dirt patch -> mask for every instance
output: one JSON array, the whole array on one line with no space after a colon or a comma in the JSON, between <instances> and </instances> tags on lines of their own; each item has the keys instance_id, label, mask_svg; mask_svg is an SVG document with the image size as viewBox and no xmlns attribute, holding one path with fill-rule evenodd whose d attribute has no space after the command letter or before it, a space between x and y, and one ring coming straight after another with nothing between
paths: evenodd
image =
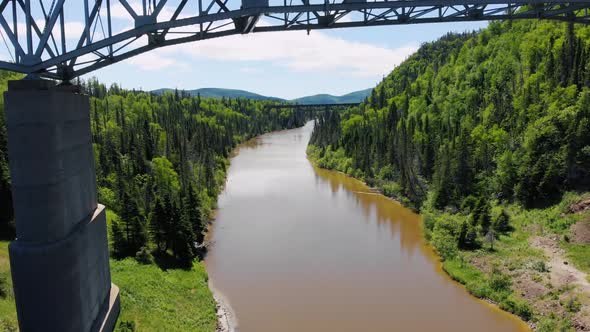
<instances>
[{"instance_id":1,"label":"dirt patch","mask_svg":"<svg viewBox=\"0 0 590 332\"><path fill-rule=\"evenodd\" d=\"M551 280L555 287L559 287L567 285L573 285L577 287L586 294L590 296L590 283L588 282L586 273L579 270L569 263L565 257L565 253L563 249L560 248L558 242L559 238L556 236L542 237L536 236L531 238L531 245L535 247L543 250L548 259L551 276Z\"/></svg>"},{"instance_id":2,"label":"dirt patch","mask_svg":"<svg viewBox=\"0 0 590 332\"><path fill-rule=\"evenodd\" d=\"M557 291L560 300L568 299L573 297L578 298L581 303L580 309L572 318L573 323L576 331L590 331L590 283L587 278L587 274L579 270L569 263L565 256L564 250L559 247L559 237L555 235L543 237L539 236L531 237L530 242L532 246L543 250L547 259L550 277L549 282L554 291L553 292ZM555 305L549 307L556 309Z\"/></svg>"},{"instance_id":3,"label":"dirt patch","mask_svg":"<svg viewBox=\"0 0 590 332\"><path fill-rule=\"evenodd\" d=\"M572 225L570 229L571 233L570 241L574 243L590 244L590 217L587 217L579 221Z\"/></svg>"},{"instance_id":4,"label":"dirt patch","mask_svg":"<svg viewBox=\"0 0 590 332\"><path fill-rule=\"evenodd\" d=\"M537 273L539 272L528 270L523 271L519 271L513 275L513 284L517 287L518 291L523 298L528 300L532 302L536 302L548 292L550 291L547 287L545 281L546 280L542 273Z\"/></svg>"},{"instance_id":5,"label":"dirt patch","mask_svg":"<svg viewBox=\"0 0 590 332\"><path fill-rule=\"evenodd\" d=\"M586 199L574 204L570 205L569 210L570 213L579 213L590 209L590 199Z\"/></svg>"}]
</instances>

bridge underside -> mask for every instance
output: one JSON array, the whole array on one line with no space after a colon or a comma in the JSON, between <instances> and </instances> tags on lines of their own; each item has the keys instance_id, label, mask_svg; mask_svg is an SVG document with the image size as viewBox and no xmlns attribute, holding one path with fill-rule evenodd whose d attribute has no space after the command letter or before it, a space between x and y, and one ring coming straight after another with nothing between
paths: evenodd
<instances>
[{"instance_id":1,"label":"bridge underside","mask_svg":"<svg viewBox=\"0 0 590 332\"><path fill-rule=\"evenodd\" d=\"M57 79L68 80L131 57L160 47L238 34L278 31L323 29L408 24L516 19L543 19L581 23L589 23L588 11L590 0L544 2L535 0L521 1L475 0L423 0L389 1L344 0L315 2L307 0L295 3L291 0L199 0L196 8L194 3L187 0L144 0L132 2L125 0L90 0L76 1L77 5L61 0L0 0L0 29L8 50L6 61L0 61L0 68ZM121 19L122 14L134 25L118 29L113 20ZM84 21L77 34L66 23L73 18Z\"/></svg>"}]
</instances>

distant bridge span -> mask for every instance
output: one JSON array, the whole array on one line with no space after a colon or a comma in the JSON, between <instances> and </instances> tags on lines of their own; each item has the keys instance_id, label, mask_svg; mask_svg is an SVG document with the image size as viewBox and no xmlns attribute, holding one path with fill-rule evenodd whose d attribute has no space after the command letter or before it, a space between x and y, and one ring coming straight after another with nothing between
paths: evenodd
<instances>
[{"instance_id":1,"label":"distant bridge span","mask_svg":"<svg viewBox=\"0 0 590 332\"><path fill-rule=\"evenodd\" d=\"M5 61L0 61L0 68L65 81L142 53L161 47L225 36L258 32L324 29L386 25L514 19L544 19L585 23L589 23L590 0L563 1L557 0L549 2L536 0L377 0L373 1L359 0L165 0L0 0L0 29L5 47Z\"/></svg>"},{"instance_id":2,"label":"distant bridge span","mask_svg":"<svg viewBox=\"0 0 590 332\"><path fill-rule=\"evenodd\" d=\"M265 108L270 109L311 109L326 108L324 109L333 108L343 108L352 107L360 105L360 103L330 103L328 104L286 104L266 105Z\"/></svg>"}]
</instances>

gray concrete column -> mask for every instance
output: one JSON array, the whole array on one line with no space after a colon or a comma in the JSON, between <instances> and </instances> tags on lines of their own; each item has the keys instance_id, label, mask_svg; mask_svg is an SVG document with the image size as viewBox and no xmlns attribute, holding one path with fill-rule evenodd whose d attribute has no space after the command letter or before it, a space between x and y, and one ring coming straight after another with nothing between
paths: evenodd
<instances>
[{"instance_id":1,"label":"gray concrete column","mask_svg":"<svg viewBox=\"0 0 590 332\"><path fill-rule=\"evenodd\" d=\"M41 80L10 81L5 97L5 105L8 147L17 238L9 247L10 259L20 331L107 331L113 329L119 312L118 288L111 284L105 210L97 201L94 159L91 138L89 96L81 94L77 86L56 86L53 82Z\"/></svg>"}]
</instances>

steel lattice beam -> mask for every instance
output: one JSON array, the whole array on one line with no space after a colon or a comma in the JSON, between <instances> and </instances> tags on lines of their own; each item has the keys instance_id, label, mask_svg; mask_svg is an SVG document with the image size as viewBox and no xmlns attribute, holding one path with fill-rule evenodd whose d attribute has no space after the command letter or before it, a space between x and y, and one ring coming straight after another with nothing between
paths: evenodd
<instances>
[{"instance_id":1,"label":"steel lattice beam","mask_svg":"<svg viewBox=\"0 0 590 332\"><path fill-rule=\"evenodd\" d=\"M589 19L590 0L541 2L537 0L517 1L495 0L399 0L395 1L337 0L302 1L270 0L44 0L0 0L0 31L11 60L0 61L0 68L45 77L67 80L160 47L237 34L294 30L304 30L425 23L523 19L542 19L573 22L587 24ZM130 24L116 32L114 21L127 18ZM73 20L78 22L77 29L67 26Z\"/></svg>"}]
</instances>

